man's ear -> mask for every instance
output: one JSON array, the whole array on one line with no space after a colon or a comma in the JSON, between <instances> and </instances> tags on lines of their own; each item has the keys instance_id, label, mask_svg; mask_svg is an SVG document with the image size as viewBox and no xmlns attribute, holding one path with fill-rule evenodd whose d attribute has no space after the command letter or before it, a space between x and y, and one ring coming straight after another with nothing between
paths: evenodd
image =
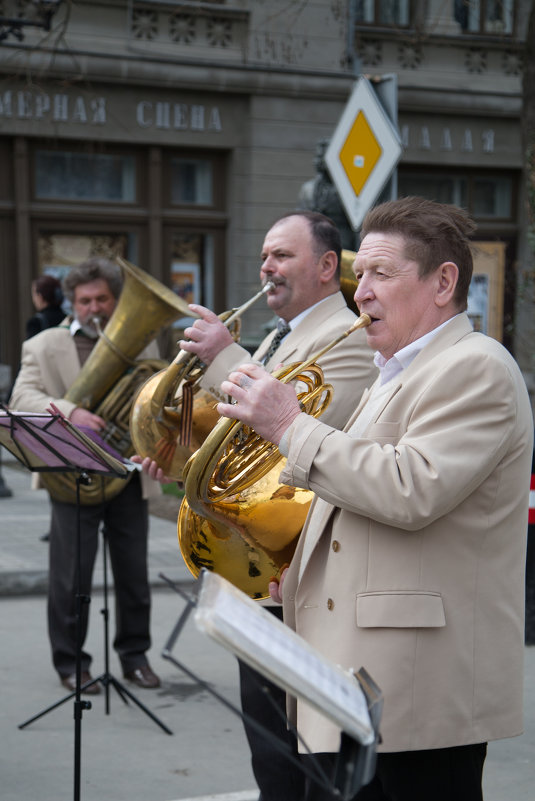
<instances>
[{"instance_id":1,"label":"man's ear","mask_svg":"<svg viewBox=\"0 0 535 801\"><path fill-rule=\"evenodd\" d=\"M436 304L441 308L445 307L453 300L458 280L459 271L457 265L452 262L444 262L439 267L437 271L437 281Z\"/></svg>"},{"instance_id":2,"label":"man's ear","mask_svg":"<svg viewBox=\"0 0 535 801\"><path fill-rule=\"evenodd\" d=\"M334 251L330 250L325 252L322 256L320 262L320 281L323 283L327 283L332 280L336 272L337 266L337 257Z\"/></svg>"}]
</instances>

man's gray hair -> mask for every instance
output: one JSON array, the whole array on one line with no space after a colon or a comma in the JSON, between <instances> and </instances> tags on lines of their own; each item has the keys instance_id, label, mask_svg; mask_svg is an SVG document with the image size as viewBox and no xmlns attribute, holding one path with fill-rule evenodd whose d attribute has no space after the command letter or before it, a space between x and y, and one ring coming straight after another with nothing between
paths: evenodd
<instances>
[{"instance_id":1,"label":"man's gray hair","mask_svg":"<svg viewBox=\"0 0 535 801\"><path fill-rule=\"evenodd\" d=\"M123 281L122 273L120 267L115 263L107 259L99 257L93 257L72 268L63 280L63 292L71 304L74 299L74 293L77 286L101 279L106 281L113 296L117 299L121 292Z\"/></svg>"}]
</instances>

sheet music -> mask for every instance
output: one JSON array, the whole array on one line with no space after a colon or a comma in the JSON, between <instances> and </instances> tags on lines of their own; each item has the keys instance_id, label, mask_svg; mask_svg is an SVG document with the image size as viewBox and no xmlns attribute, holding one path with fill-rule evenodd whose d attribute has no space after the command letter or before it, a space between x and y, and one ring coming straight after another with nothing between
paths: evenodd
<instances>
[{"instance_id":1,"label":"sheet music","mask_svg":"<svg viewBox=\"0 0 535 801\"><path fill-rule=\"evenodd\" d=\"M124 463L113 456L109 449L101 447L95 439L86 435L82 430L63 418L47 413L30 413L0 410L0 441L13 455L22 460L28 468L36 471L53 469L62 470L68 465L73 465L78 469L123 476L127 475L128 470Z\"/></svg>"},{"instance_id":2,"label":"sheet music","mask_svg":"<svg viewBox=\"0 0 535 801\"><path fill-rule=\"evenodd\" d=\"M292 695L305 700L364 746L374 742L374 732L365 696L357 680L353 675L331 662L280 621L219 575L204 570L201 575L201 588L194 616L197 627Z\"/></svg>"}]
</instances>

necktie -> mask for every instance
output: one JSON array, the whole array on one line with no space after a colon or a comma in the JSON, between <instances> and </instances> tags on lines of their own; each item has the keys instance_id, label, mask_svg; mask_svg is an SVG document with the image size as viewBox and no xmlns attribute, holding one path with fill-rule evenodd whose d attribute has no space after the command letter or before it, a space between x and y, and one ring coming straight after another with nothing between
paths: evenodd
<instances>
[{"instance_id":1,"label":"necktie","mask_svg":"<svg viewBox=\"0 0 535 801\"><path fill-rule=\"evenodd\" d=\"M291 331L291 327L284 321L280 319L277 324L277 331L271 342L269 348L264 357L263 362L264 364L268 362L277 350L283 338Z\"/></svg>"}]
</instances>

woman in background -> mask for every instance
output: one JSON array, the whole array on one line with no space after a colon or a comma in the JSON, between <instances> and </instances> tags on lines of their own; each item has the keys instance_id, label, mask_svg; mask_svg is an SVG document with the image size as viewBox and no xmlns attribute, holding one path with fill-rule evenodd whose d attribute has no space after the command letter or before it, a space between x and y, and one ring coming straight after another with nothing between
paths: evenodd
<instances>
[{"instance_id":1,"label":"woman in background","mask_svg":"<svg viewBox=\"0 0 535 801\"><path fill-rule=\"evenodd\" d=\"M26 323L26 339L29 339L44 329L58 325L65 318L65 313L61 306L63 299L63 295L60 281L56 278L50 275L43 275L32 282L31 291L32 299L36 312Z\"/></svg>"}]
</instances>

